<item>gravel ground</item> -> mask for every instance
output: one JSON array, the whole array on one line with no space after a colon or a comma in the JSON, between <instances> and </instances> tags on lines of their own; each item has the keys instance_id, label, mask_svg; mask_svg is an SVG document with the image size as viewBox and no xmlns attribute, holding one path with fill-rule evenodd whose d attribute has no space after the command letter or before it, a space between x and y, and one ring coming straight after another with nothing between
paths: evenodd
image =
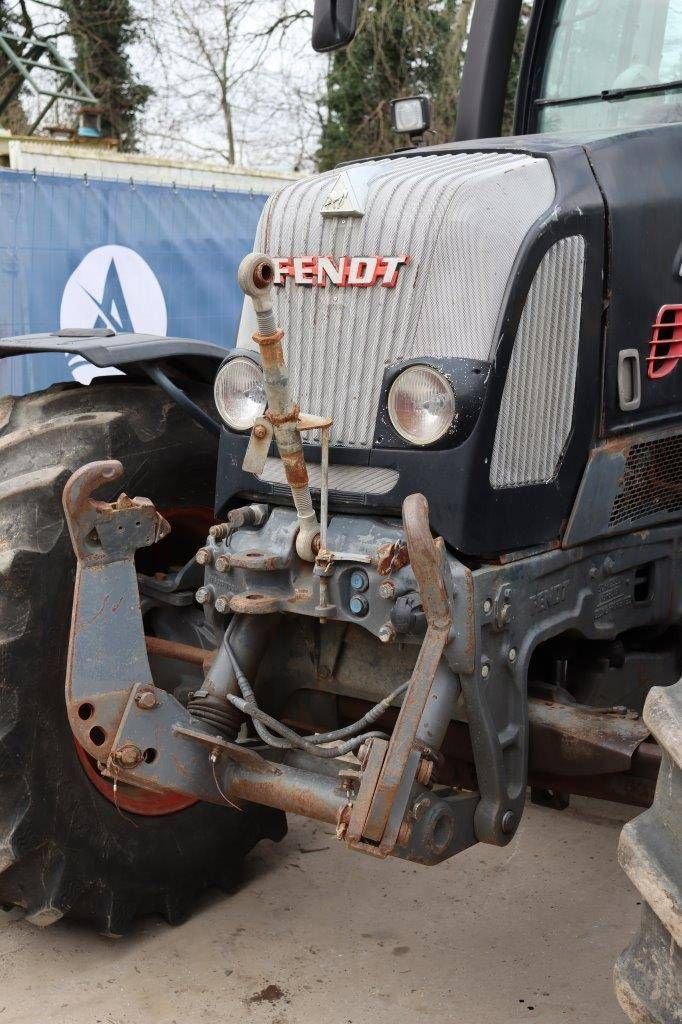
<instances>
[{"instance_id":1,"label":"gravel ground","mask_svg":"<svg viewBox=\"0 0 682 1024\"><path fill-rule=\"evenodd\" d=\"M505 851L480 845L438 868L429 869L345 852L327 826L292 818L288 837L280 845L262 844L250 858L243 888L235 895L208 894L188 923L175 929L156 919L143 919L129 937L108 941L65 921L42 931L22 921L16 912L0 914L0 1024L362 1024L510 1024L519 1020L541 1024L624 1024L612 991L611 974L614 959L638 924L637 896L616 865L617 834L629 811L609 804L575 798L569 811L561 813L530 806L516 840Z\"/></svg>"}]
</instances>

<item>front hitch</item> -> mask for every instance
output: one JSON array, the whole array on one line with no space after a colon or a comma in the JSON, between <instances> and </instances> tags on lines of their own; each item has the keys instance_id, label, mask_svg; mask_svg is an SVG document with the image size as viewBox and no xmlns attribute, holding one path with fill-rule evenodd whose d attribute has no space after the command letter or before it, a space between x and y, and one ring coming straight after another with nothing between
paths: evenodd
<instances>
[{"instance_id":1,"label":"front hitch","mask_svg":"<svg viewBox=\"0 0 682 1024\"><path fill-rule=\"evenodd\" d=\"M367 741L358 771L343 760L325 761L297 752L236 744L219 734L214 723L196 718L169 693L155 686L149 669L134 563L135 551L164 537L170 529L149 500L122 496L113 503L94 500L93 492L121 476L121 463L111 462L86 465L69 479L64 492L64 507L78 563L66 684L69 719L76 739L110 777L147 789L176 792L239 809L243 799L330 822L349 847L383 857L392 854L425 863L435 863L475 842L472 825L476 794L440 795L431 788L431 772L459 690L457 677L447 670L442 655L451 635L453 595L443 544L430 536L427 500L416 494L405 503L405 533L410 560L423 597L427 628L396 727L389 741L376 737ZM429 708L429 697L437 688L439 699Z\"/></svg>"}]
</instances>

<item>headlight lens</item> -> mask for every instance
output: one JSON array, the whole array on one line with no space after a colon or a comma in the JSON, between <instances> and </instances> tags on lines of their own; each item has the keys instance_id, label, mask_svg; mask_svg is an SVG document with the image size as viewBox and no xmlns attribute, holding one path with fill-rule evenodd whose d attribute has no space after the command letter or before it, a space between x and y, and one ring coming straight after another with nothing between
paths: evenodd
<instances>
[{"instance_id":1,"label":"headlight lens","mask_svg":"<svg viewBox=\"0 0 682 1024\"><path fill-rule=\"evenodd\" d=\"M452 424L456 411L455 397L450 383L440 372L426 365L415 365L408 368L397 377L390 389L388 399L388 409L391 422L398 433L406 440L413 444L422 446L435 443L446 433Z\"/></svg>"},{"instance_id":2,"label":"headlight lens","mask_svg":"<svg viewBox=\"0 0 682 1024\"><path fill-rule=\"evenodd\" d=\"M220 416L231 429L238 431L250 430L258 417L262 415L266 407L266 399L263 374L261 368L252 360L246 357L235 357L223 365L216 376L214 387L214 399Z\"/></svg>"}]
</instances>

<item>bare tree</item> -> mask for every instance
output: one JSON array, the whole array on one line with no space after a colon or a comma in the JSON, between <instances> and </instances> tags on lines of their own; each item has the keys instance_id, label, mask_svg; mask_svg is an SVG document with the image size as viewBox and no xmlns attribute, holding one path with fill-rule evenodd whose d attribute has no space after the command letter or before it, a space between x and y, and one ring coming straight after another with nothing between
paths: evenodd
<instances>
[{"instance_id":1,"label":"bare tree","mask_svg":"<svg viewBox=\"0 0 682 1024\"><path fill-rule=\"evenodd\" d=\"M263 163L263 151L284 141L279 127L286 123L289 135L285 143L293 161L302 165L308 155L306 123L315 107L315 90L306 86L309 76L291 67L296 52L289 45L295 30L312 16L307 4L296 0L155 0L148 16L147 45L158 81L151 80L157 96L142 132L156 148L191 153L233 164L251 158ZM258 127L264 144L258 145ZM265 163L283 162L266 158Z\"/></svg>"}]
</instances>

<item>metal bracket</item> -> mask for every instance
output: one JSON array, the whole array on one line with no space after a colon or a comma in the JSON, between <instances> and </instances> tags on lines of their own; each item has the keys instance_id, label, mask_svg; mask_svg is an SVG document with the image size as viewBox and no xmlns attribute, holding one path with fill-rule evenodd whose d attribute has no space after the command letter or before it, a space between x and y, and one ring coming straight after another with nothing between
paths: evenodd
<instances>
[{"instance_id":1,"label":"metal bracket","mask_svg":"<svg viewBox=\"0 0 682 1024\"><path fill-rule=\"evenodd\" d=\"M69 719L75 737L88 753L100 761L106 760L131 691L136 686L153 686L146 652L139 606L139 595L133 557L138 548L151 545L168 534L170 527L146 498L131 499L122 494L115 503L92 500L92 493L122 476L123 468L119 461L89 463L74 473L67 482L63 495L63 504L77 563L66 679L66 700Z\"/></svg>"},{"instance_id":2,"label":"metal bracket","mask_svg":"<svg viewBox=\"0 0 682 1024\"><path fill-rule=\"evenodd\" d=\"M260 417L255 420L251 433L242 465L243 472L248 472L257 476L263 472L274 435L274 426L266 417Z\"/></svg>"},{"instance_id":3,"label":"metal bracket","mask_svg":"<svg viewBox=\"0 0 682 1024\"><path fill-rule=\"evenodd\" d=\"M386 748L381 764L377 767L379 747L373 747L349 827L349 840L357 849L369 849L381 856L388 856L399 843L403 821L416 781L423 753L416 744L416 737L439 664L448 641L452 622L452 586L442 539L433 540L430 529L428 503L422 494L412 494L403 503L403 521L411 565L417 580L428 626L395 727Z\"/></svg>"}]
</instances>

